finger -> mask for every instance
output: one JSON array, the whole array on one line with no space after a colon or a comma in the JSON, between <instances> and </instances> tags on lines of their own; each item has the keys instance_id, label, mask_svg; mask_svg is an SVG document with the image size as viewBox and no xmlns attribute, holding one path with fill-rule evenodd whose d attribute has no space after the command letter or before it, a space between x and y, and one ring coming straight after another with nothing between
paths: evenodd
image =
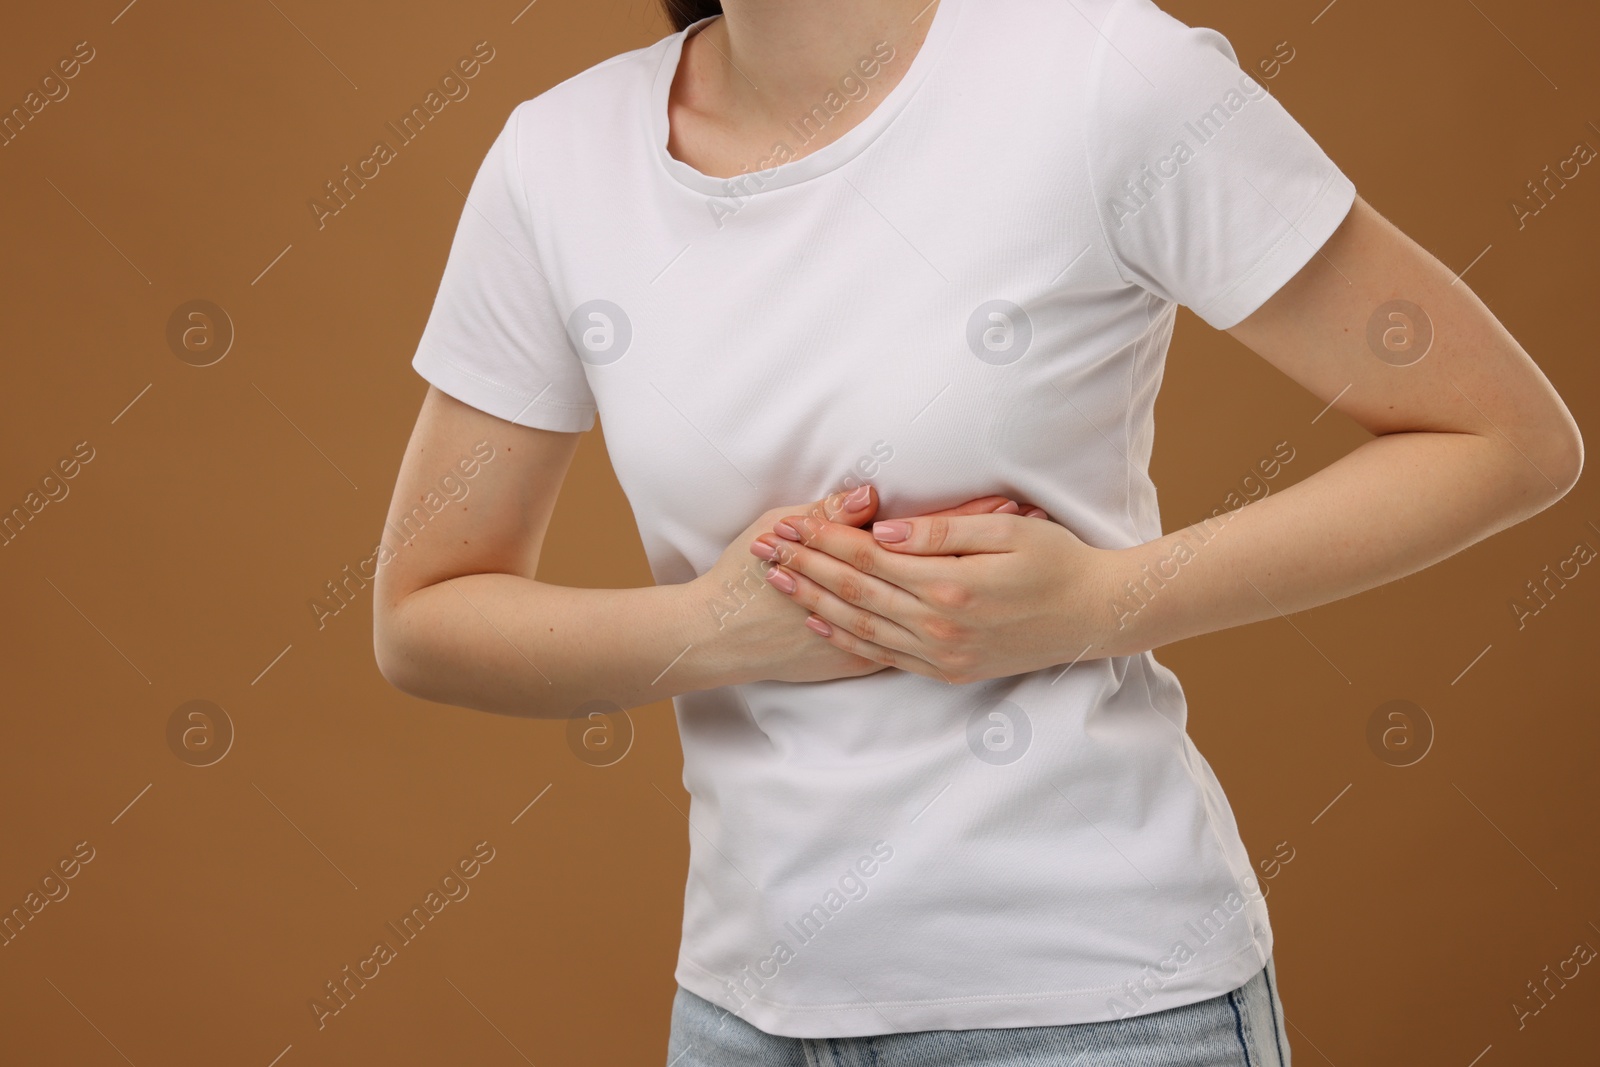
<instances>
[{"instance_id":1,"label":"finger","mask_svg":"<svg viewBox=\"0 0 1600 1067\"><path fill-rule=\"evenodd\" d=\"M857 640L916 659L946 681L950 681L935 665L924 640L907 624L924 611L920 601L902 589L860 573L832 557L803 545L774 539L785 561L769 569L765 577L778 589L799 605L808 609L837 631L844 631ZM805 559L809 567L842 576L843 585L836 590L809 572L797 569L796 559ZM872 595L863 594L862 589L872 589Z\"/></svg>"},{"instance_id":2,"label":"finger","mask_svg":"<svg viewBox=\"0 0 1600 1067\"><path fill-rule=\"evenodd\" d=\"M799 512L818 520L831 521L858 528L877 513L878 499L872 486L864 484L852 490L833 493L810 504L769 510L752 525L755 530L769 529L776 520L773 516ZM753 554L764 559L773 559L753 543L748 547Z\"/></svg>"},{"instance_id":3,"label":"finger","mask_svg":"<svg viewBox=\"0 0 1600 1067\"><path fill-rule=\"evenodd\" d=\"M860 639L892 650L915 654L919 643L916 637L897 622L868 610L848 603L806 576L784 565L774 565L764 575L771 585L797 604L808 609L838 629L845 629Z\"/></svg>"},{"instance_id":4,"label":"finger","mask_svg":"<svg viewBox=\"0 0 1600 1067\"><path fill-rule=\"evenodd\" d=\"M807 628L836 647L862 658L894 668L951 683L950 678L932 664L919 656L890 648L859 637L842 626L832 624L818 614L807 616L805 623Z\"/></svg>"},{"instance_id":5,"label":"finger","mask_svg":"<svg viewBox=\"0 0 1600 1067\"><path fill-rule=\"evenodd\" d=\"M1015 504L1023 516L1049 519L1048 512L1043 508L1021 501L1013 501L1001 496L989 496L969 501L955 507L920 514L911 518L974 514L1003 513L1019 513L1006 506L1009 502ZM860 522L852 522L850 524L859 526Z\"/></svg>"},{"instance_id":6,"label":"finger","mask_svg":"<svg viewBox=\"0 0 1600 1067\"><path fill-rule=\"evenodd\" d=\"M975 514L1004 513L1017 513L1028 514L1031 505L998 495L991 495L969 501L955 507L909 516L913 518ZM1035 511L1042 515L1042 509L1035 508Z\"/></svg>"},{"instance_id":7,"label":"finger","mask_svg":"<svg viewBox=\"0 0 1600 1067\"><path fill-rule=\"evenodd\" d=\"M1009 498L997 495L992 495L975 499L954 507L921 514L931 516L942 516L966 514L980 514L991 513L1006 503Z\"/></svg>"},{"instance_id":8,"label":"finger","mask_svg":"<svg viewBox=\"0 0 1600 1067\"><path fill-rule=\"evenodd\" d=\"M949 556L1010 551L1014 549L1017 516L1012 513L947 517L928 517L874 522L871 529L872 538L888 555ZM879 568L887 577L895 573L894 565L884 562Z\"/></svg>"},{"instance_id":9,"label":"finger","mask_svg":"<svg viewBox=\"0 0 1600 1067\"><path fill-rule=\"evenodd\" d=\"M752 553L782 565L783 569L808 580L826 591L829 602L838 601L866 616L879 617L903 628L923 611L920 601L911 593L879 577L866 573L822 550L771 534L757 538L757 543L768 551L758 553L752 544ZM876 640L871 632L872 622L836 612L827 616L830 621L848 625L858 636ZM815 607L802 591L787 588L787 583L779 579L775 586L806 607ZM896 643L879 641L912 651L915 646L904 641ZM864 532L849 529L860 540L871 541Z\"/></svg>"},{"instance_id":10,"label":"finger","mask_svg":"<svg viewBox=\"0 0 1600 1067\"><path fill-rule=\"evenodd\" d=\"M835 522L819 521L803 516L789 515L775 523L771 532L783 540L767 539L775 546L800 544L826 554L863 575L875 577L908 591L916 573L927 571L926 563L911 563L902 556L884 550L867 531ZM930 518L926 522L966 521L977 516L957 516L953 518Z\"/></svg>"},{"instance_id":11,"label":"finger","mask_svg":"<svg viewBox=\"0 0 1600 1067\"><path fill-rule=\"evenodd\" d=\"M863 484L851 490L832 493L805 509L805 514L813 517L854 526L858 526L876 512L878 502L875 490L870 484Z\"/></svg>"}]
</instances>

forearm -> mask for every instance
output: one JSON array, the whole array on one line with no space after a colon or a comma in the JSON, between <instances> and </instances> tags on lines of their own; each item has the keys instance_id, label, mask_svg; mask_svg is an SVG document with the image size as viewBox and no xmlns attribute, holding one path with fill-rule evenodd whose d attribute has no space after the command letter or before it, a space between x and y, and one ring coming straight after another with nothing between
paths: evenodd
<instances>
[{"instance_id":1,"label":"forearm","mask_svg":"<svg viewBox=\"0 0 1600 1067\"><path fill-rule=\"evenodd\" d=\"M1464 433L1410 432L1378 436L1296 485L1139 546L1113 551L1110 561L1111 602L1096 607L1107 613L1108 642L1096 655L1130 655L1192 636L1293 613L1358 593L1423 569L1547 507L1562 494L1501 438Z\"/></svg>"},{"instance_id":2,"label":"forearm","mask_svg":"<svg viewBox=\"0 0 1600 1067\"><path fill-rule=\"evenodd\" d=\"M437 702L522 717L569 718L585 702L600 700L627 708L727 683L723 669L705 652L710 638L709 613L689 611L689 587L674 585L627 589L588 589L550 585L507 573L471 574L418 589L387 610L378 629L377 649L384 676L404 691Z\"/></svg>"}]
</instances>

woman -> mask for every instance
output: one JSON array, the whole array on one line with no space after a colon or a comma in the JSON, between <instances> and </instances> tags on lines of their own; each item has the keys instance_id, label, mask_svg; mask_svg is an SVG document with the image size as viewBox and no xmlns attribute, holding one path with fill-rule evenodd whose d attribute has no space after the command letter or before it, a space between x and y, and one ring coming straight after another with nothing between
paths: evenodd
<instances>
[{"instance_id":1,"label":"woman","mask_svg":"<svg viewBox=\"0 0 1600 1067\"><path fill-rule=\"evenodd\" d=\"M669 1060L677 1064L1282 1064L1290 1060L1265 905L1222 788L1186 734L1183 690L1151 650L1175 640L1315 607L1417 571L1547 507L1573 486L1583 463L1578 428L1545 377L1462 281L1375 212L1294 118L1241 69L1222 35L1175 21L1148 0L730 0L668 6L678 32L589 69L516 106L476 175L413 366L431 384L400 472L389 520L398 529L442 471L488 441L472 494L389 555L377 586L375 654L389 682L422 698L505 714L556 718L674 698L693 833ZM1163 536L1149 466L1154 402L1178 304L1235 338L1375 435L1339 461L1270 496ZM577 441L598 413L658 584L644 589L568 589L534 581L542 537Z\"/></svg>"}]
</instances>

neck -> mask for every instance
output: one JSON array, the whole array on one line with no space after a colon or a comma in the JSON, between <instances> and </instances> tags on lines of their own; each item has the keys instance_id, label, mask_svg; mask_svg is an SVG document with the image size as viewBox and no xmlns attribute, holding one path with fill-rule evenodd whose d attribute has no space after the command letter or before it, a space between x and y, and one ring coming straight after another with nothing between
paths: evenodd
<instances>
[{"instance_id":1,"label":"neck","mask_svg":"<svg viewBox=\"0 0 1600 1067\"><path fill-rule=\"evenodd\" d=\"M690 92L692 98L721 100L731 111L778 123L822 101L829 92L838 92L841 79L860 76L857 66L882 41L893 47L897 58L887 66L902 74L925 37L939 0L723 0L724 17L715 19L690 39L708 53Z\"/></svg>"}]
</instances>

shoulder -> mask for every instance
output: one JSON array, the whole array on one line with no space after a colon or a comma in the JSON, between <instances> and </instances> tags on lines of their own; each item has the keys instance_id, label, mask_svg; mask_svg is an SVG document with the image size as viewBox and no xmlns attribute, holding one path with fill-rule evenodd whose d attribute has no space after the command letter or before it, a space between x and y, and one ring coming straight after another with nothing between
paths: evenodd
<instances>
[{"instance_id":1,"label":"shoulder","mask_svg":"<svg viewBox=\"0 0 1600 1067\"><path fill-rule=\"evenodd\" d=\"M1180 20L1150 0L1110 0L1101 5L1102 14L1095 57L1097 73L1109 74L1117 71L1157 83L1197 63L1215 62L1218 58L1231 65L1237 65L1237 56L1231 43L1222 32L1204 25L1191 25Z\"/></svg>"},{"instance_id":2,"label":"shoulder","mask_svg":"<svg viewBox=\"0 0 1600 1067\"><path fill-rule=\"evenodd\" d=\"M1192 26L1178 19L1152 0L966 0L981 23L993 23L1011 32L1023 25L1048 37L1055 30L1093 42L1096 52L1114 51L1127 45L1139 48L1161 48L1194 33L1212 34L1225 42L1221 34L1204 26Z\"/></svg>"},{"instance_id":3,"label":"shoulder","mask_svg":"<svg viewBox=\"0 0 1600 1067\"><path fill-rule=\"evenodd\" d=\"M1237 54L1229 39L1217 29L1184 23L1150 0L1113 0L1105 5L1087 76L1091 123L1112 138L1149 133L1152 124L1167 128L1175 116L1202 111L1216 99L1241 95L1251 100L1270 95L1239 65Z\"/></svg>"},{"instance_id":4,"label":"shoulder","mask_svg":"<svg viewBox=\"0 0 1600 1067\"><path fill-rule=\"evenodd\" d=\"M628 121L641 100L647 100L663 59L675 35L668 35L653 43L609 57L570 76L514 106L507 123L515 126L522 143L538 143L553 138L568 146L574 136L615 137L615 129L608 129L606 124Z\"/></svg>"},{"instance_id":5,"label":"shoulder","mask_svg":"<svg viewBox=\"0 0 1600 1067\"><path fill-rule=\"evenodd\" d=\"M1135 119L1152 107L1160 107L1219 80L1236 81L1238 57L1226 36L1215 28L1183 22L1152 0L964 0L961 33L969 39L969 53L1009 65L1016 74L1001 81L1039 77L1063 98L1081 102L1113 130L1124 116Z\"/></svg>"}]
</instances>

